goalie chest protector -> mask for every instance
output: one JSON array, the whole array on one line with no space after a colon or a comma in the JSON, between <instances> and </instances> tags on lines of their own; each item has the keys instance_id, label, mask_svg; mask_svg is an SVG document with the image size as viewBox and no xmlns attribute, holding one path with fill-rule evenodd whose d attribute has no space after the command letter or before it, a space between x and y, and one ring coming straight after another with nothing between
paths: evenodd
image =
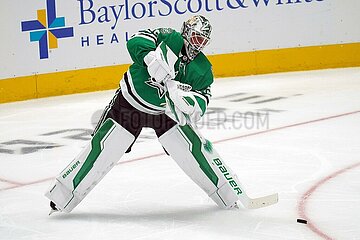
<instances>
[{"instance_id":1,"label":"goalie chest protector","mask_svg":"<svg viewBox=\"0 0 360 240\"><path fill-rule=\"evenodd\" d=\"M165 90L163 85L152 81L150 76L147 71L147 67L143 60L147 53L155 49L160 43L165 42L170 49L179 57L174 66L176 74L175 80L191 85L193 90L201 91L207 89L213 83L213 76L211 64L205 55L201 52L191 61L186 61L186 57L182 56L181 51L184 45L184 40L180 33L172 29L162 28L161 29L141 31L130 39L127 44L128 51L134 63L130 67L120 84L123 94L127 101L139 110L151 114L160 114L164 113L166 104L165 97Z\"/></svg>"}]
</instances>

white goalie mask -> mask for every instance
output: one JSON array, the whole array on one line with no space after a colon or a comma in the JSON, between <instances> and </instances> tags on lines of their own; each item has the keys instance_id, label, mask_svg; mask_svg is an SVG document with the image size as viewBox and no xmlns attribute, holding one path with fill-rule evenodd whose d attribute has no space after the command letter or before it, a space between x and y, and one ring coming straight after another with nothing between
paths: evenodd
<instances>
[{"instance_id":1,"label":"white goalie mask","mask_svg":"<svg viewBox=\"0 0 360 240\"><path fill-rule=\"evenodd\" d=\"M212 27L208 19L200 15L196 15L184 22L181 31L182 36L185 40L185 47L187 55L191 61L197 56L197 54L203 50L205 46L209 44Z\"/></svg>"}]
</instances>

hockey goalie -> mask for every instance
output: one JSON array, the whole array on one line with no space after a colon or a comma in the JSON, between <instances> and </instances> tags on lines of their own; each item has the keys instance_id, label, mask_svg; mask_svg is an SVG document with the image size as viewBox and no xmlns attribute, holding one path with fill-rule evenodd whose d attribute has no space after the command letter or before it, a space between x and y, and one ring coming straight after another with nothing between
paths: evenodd
<instances>
[{"instance_id":1,"label":"hockey goalie","mask_svg":"<svg viewBox=\"0 0 360 240\"><path fill-rule=\"evenodd\" d=\"M131 37L127 43L127 48L133 62L120 82L120 87L113 98L105 109L92 135L91 141L77 157L57 176L49 189L45 194L50 200L51 211L71 212L120 159L124 153L131 151L131 148L143 127L149 127L154 129L159 141L168 155L172 157L184 172L221 208L230 209L237 207L238 200L245 208L257 208L277 203L277 194L271 195L256 199L252 199L247 196L236 175L225 163L213 147L210 141L203 138L194 126L206 111L211 95L210 87L213 82L213 76L211 64L202 51L209 43L212 27L208 19L197 14L184 22L180 32L167 28L151 29L140 31Z\"/></svg>"}]
</instances>

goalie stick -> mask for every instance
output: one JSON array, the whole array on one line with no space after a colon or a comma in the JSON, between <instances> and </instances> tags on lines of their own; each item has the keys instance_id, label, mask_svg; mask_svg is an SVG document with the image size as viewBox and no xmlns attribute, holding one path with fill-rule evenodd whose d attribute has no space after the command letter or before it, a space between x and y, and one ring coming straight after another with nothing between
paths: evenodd
<instances>
[{"instance_id":1,"label":"goalie stick","mask_svg":"<svg viewBox=\"0 0 360 240\"><path fill-rule=\"evenodd\" d=\"M247 195L242 186L240 186L240 188L242 193L243 194L239 195L239 199L243 206L248 209L255 209L264 207L272 205L277 203L278 201L278 193L271 194L266 196L255 198L251 198ZM186 120L186 124L192 128L195 133L199 136L201 142L205 147L209 142L202 135L198 130L196 124L193 124L188 114L181 113L179 113L184 115ZM170 99L168 95L166 95L167 101L168 103L173 104L171 99ZM176 117L175 109L171 107L172 112ZM191 91L189 90L184 90L183 88L183 91Z\"/></svg>"},{"instance_id":2,"label":"goalie stick","mask_svg":"<svg viewBox=\"0 0 360 240\"><path fill-rule=\"evenodd\" d=\"M278 201L278 193L271 194L266 196L255 198L250 198L246 193L242 186L240 185L240 189L242 193L242 194L239 195L239 200L244 207L248 209L255 209L264 207L272 205L277 203ZM193 130L198 136L202 144L202 145L207 146L209 143L202 135L198 130L196 126L191 120L188 114L187 114L180 112L176 112L175 107L170 107L171 111L175 117L176 121L180 122L179 121L179 119L185 118L186 125L187 125L193 129ZM167 102L170 106L174 106L175 105L167 93L166 98ZM183 89L181 90L185 91L189 91L191 90ZM185 117L180 117L179 114L181 114ZM181 84L179 85L183 85L185 84Z\"/></svg>"},{"instance_id":3,"label":"goalie stick","mask_svg":"<svg viewBox=\"0 0 360 240\"><path fill-rule=\"evenodd\" d=\"M244 194L243 198L240 198L240 200L244 207L248 209L255 209L269 206L277 203L278 201L278 193L276 193L269 195L261 197L255 198L251 198L247 196L247 195L242 188Z\"/></svg>"}]
</instances>

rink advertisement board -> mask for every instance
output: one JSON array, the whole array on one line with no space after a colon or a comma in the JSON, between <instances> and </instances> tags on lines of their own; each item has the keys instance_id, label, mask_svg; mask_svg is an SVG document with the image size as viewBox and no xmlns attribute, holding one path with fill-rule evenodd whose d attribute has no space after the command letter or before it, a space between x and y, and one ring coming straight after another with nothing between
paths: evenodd
<instances>
[{"instance_id":1,"label":"rink advertisement board","mask_svg":"<svg viewBox=\"0 0 360 240\"><path fill-rule=\"evenodd\" d=\"M296 49L312 52L312 47L321 48L329 47L340 53L359 51L360 29L356 25L360 20L360 1L326 0L145 0L21 0L3 0L1 9L2 25L0 79L0 102L6 102L4 89L16 87L18 83L27 87L30 94L28 98L95 90L110 87L102 85L101 81L111 81L111 87L117 81L121 79L121 75L131 61L126 49L126 42L132 34L144 28L170 27L180 31L183 21L196 13L208 17L213 26L212 42L205 51L212 61L216 76L229 76L243 73L235 69L244 68L244 74L277 71L267 60L288 56L288 52L282 49L290 49L290 53ZM263 72L257 64L262 61L270 69ZM304 53L302 51L294 55L298 58ZM348 61L344 55L338 61ZM358 61L355 57L355 62L347 63L354 66ZM231 63L231 59L243 61ZM226 68L218 63L226 63ZM345 49L337 50L340 45ZM235 66L229 70L229 65ZM283 70L288 70L285 65ZM280 65L278 71L282 70Z\"/></svg>"}]
</instances>

